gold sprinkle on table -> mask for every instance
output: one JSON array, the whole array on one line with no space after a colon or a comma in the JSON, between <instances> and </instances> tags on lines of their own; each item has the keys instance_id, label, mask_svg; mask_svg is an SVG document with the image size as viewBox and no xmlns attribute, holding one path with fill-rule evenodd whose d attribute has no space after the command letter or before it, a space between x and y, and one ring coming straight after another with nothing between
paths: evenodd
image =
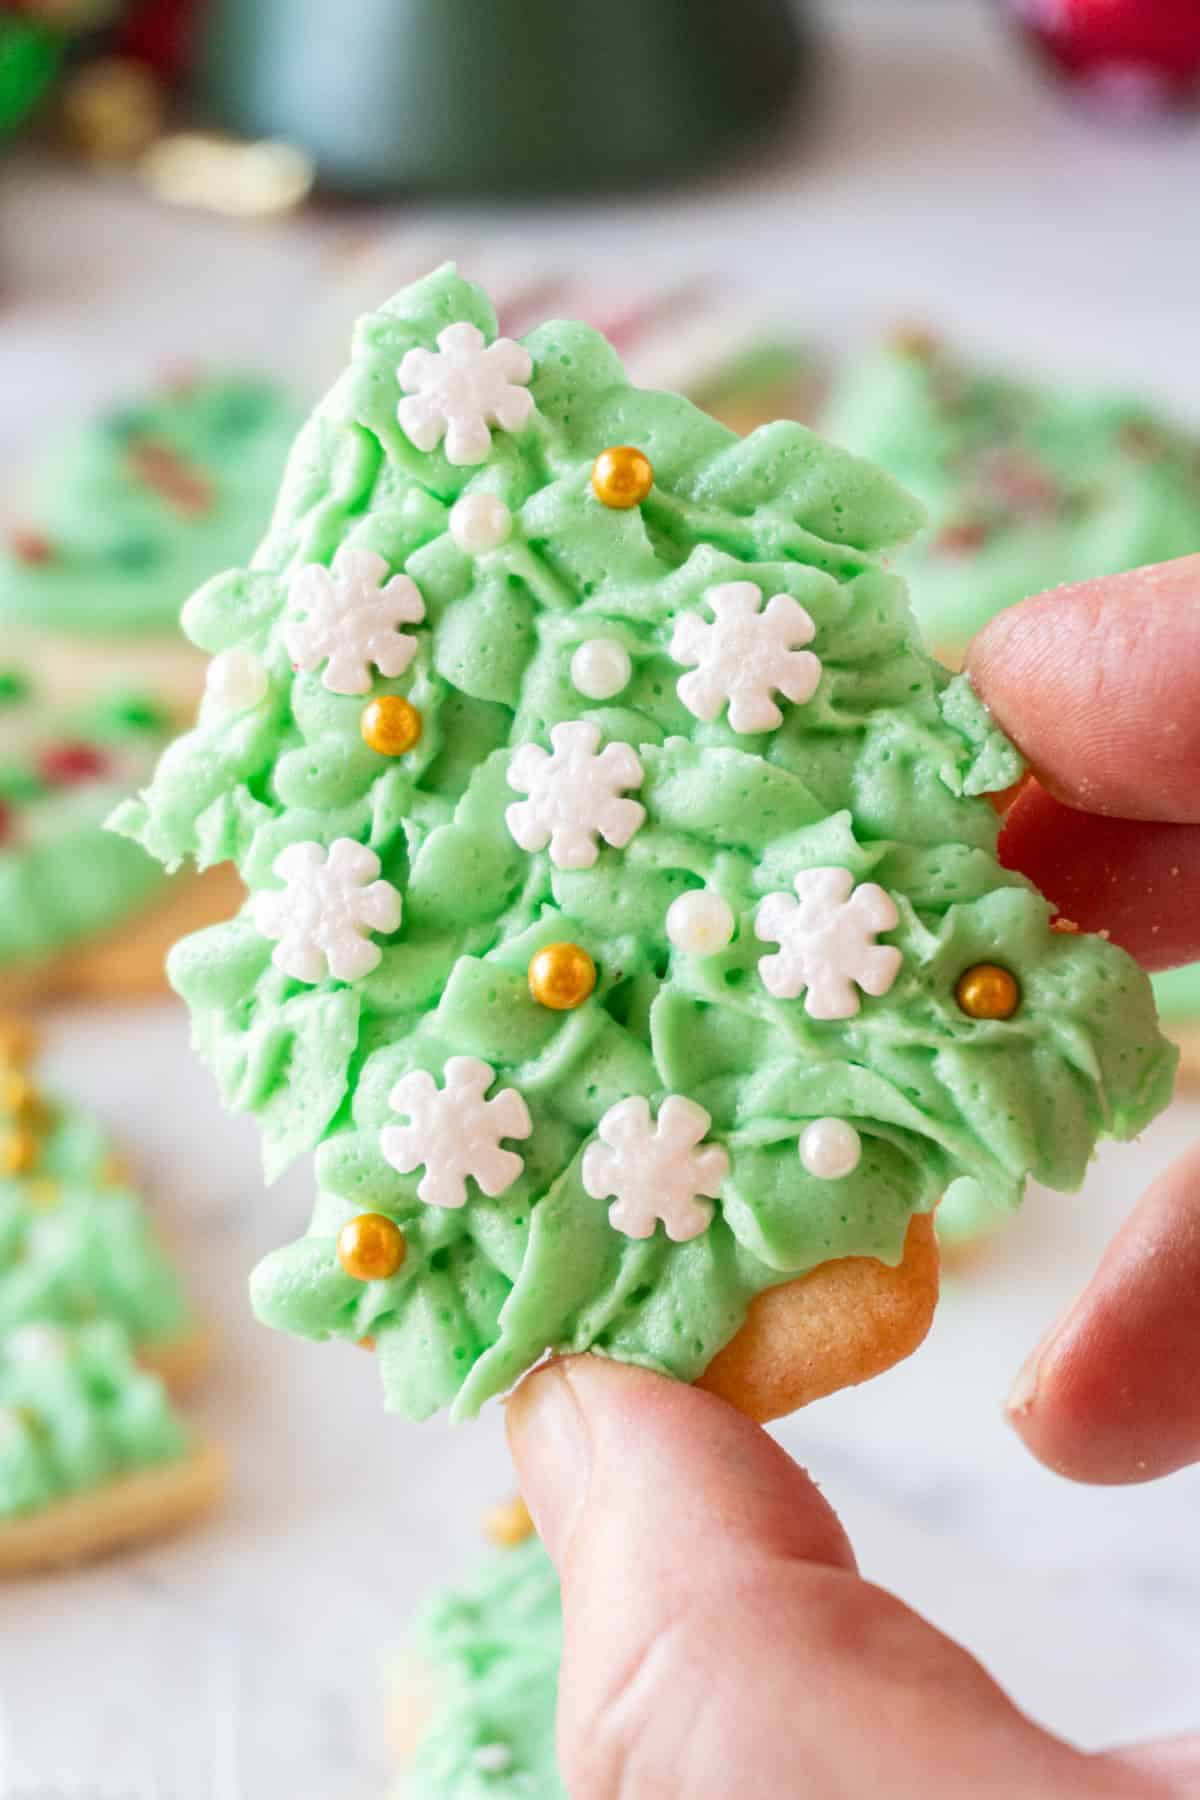
<instances>
[{"instance_id":1,"label":"gold sprinkle on table","mask_svg":"<svg viewBox=\"0 0 1200 1800\"><path fill-rule=\"evenodd\" d=\"M524 1500L518 1495L493 1507L486 1513L483 1523L484 1533L492 1543L499 1547L514 1548L534 1534L534 1524Z\"/></svg>"}]
</instances>

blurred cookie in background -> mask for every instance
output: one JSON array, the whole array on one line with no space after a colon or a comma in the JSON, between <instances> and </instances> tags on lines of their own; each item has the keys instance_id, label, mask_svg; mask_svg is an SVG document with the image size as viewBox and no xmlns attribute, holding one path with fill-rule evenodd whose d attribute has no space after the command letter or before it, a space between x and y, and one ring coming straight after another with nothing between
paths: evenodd
<instances>
[{"instance_id":1,"label":"blurred cookie in background","mask_svg":"<svg viewBox=\"0 0 1200 1800\"><path fill-rule=\"evenodd\" d=\"M945 661L959 667L971 637L998 612L1032 593L1200 551L1200 441L1136 397L1111 392L1079 392L976 366L923 328L897 328L889 339L846 363L832 386L821 425L828 435L888 469L920 498L929 510L928 529L896 559L926 638ZM1182 1048L1181 1081L1200 1082L1200 969L1199 965L1154 976L1154 989L1165 1027ZM952 1213L945 1202L937 1215L940 1236Z\"/></svg>"},{"instance_id":2,"label":"blurred cookie in background","mask_svg":"<svg viewBox=\"0 0 1200 1800\"><path fill-rule=\"evenodd\" d=\"M122 1175L105 1132L90 1116L42 1092L31 1069L32 1044L25 1029L11 1024L0 1027L0 1577L34 1572L100 1555L186 1523L216 1503L224 1486L224 1457L212 1447L199 1442L175 1411L168 1393L188 1388L204 1368L206 1342L181 1284L159 1243L139 1195Z\"/></svg>"},{"instance_id":3,"label":"blurred cookie in background","mask_svg":"<svg viewBox=\"0 0 1200 1800\"><path fill-rule=\"evenodd\" d=\"M494 1546L469 1578L431 1596L419 1620L410 1651L396 1671L391 1732L404 1769L396 1800L496 1800L507 1795L566 1800L556 1754L556 1709L562 1646L562 1607L557 1575L519 1500L493 1510L486 1526Z\"/></svg>"},{"instance_id":4,"label":"blurred cookie in background","mask_svg":"<svg viewBox=\"0 0 1200 1800\"><path fill-rule=\"evenodd\" d=\"M10 663L6 632L0 660L0 1006L57 998L124 998L162 991L165 952L180 933L237 909L239 889L226 870L171 878L137 846L104 830L111 809L147 780L173 729L172 711L158 698L129 686L59 700L20 663Z\"/></svg>"},{"instance_id":5,"label":"blurred cookie in background","mask_svg":"<svg viewBox=\"0 0 1200 1800\"><path fill-rule=\"evenodd\" d=\"M47 446L6 507L0 550L0 639L4 667L35 675L41 687L64 699L134 685L165 708L186 715L200 690L205 664L179 631L179 610L191 591L209 576L249 557L265 529L288 451L300 421L297 405L276 385L251 375L180 375L145 399L107 409Z\"/></svg>"}]
</instances>

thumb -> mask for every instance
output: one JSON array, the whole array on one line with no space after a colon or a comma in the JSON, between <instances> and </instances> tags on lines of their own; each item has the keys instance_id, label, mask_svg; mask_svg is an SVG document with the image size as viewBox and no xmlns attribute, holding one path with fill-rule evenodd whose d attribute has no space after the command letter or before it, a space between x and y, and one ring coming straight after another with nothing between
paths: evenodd
<instances>
[{"instance_id":1,"label":"thumb","mask_svg":"<svg viewBox=\"0 0 1200 1800\"><path fill-rule=\"evenodd\" d=\"M578 1356L549 1364L526 1378L507 1407L510 1443L527 1503L563 1583L564 1647L559 1699L559 1751L564 1780L574 1800L611 1800L686 1793L688 1800L727 1800L731 1794L832 1796L888 1790L895 1800L927 1800L930 1793L1047 1797L1127 1795L1140 1790L1127 1771L1101 1768L1024 1720L972 1658L887 1594L859 1579L843 1528L812 1482L761 1429L712 1394L614 1362Z\"/></svg>"}]
</instances>

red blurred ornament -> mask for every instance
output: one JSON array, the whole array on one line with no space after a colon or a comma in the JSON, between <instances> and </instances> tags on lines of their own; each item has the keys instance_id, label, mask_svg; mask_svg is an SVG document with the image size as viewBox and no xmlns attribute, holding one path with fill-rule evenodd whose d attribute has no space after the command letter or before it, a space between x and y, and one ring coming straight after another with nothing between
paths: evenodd
<instances>
[{"instance_id":1,"label":"red blurred ornament","mask_svg":"<svg viewBox=\"0 0 1200 1800\"><path fill-rule=\"evenodd\" d=\"M53 785L69 786L104 777L110 770L109 759L92 745L80 742L65 742L47 748L38 758L39 769L44 779Z\"/></svg>"},{"instance_id":2,"label":"red blurred ornament","mask_svg":"<svg viewBox=\"0 0 1200 1800\"><path fill-rule=\"evenodd\" d=\"M1200 0L1008 0L1008 5L1045 59L1090 101L1115 118L1149 119L1200 99Z\"/></svg>"},{"instance_id":3,"label":"red blurred ornament","mask_svg":"<svg viewBox=\"0 0 1200 1800\"><path fill-rule=\"evenodd\" d=\"M172 85L181 81L190 68L201 8L197 0L136 0L127 10L127 15L119 34L118 47L121 53L147 65L165 82Z\"/></svg>"},{"instance_id":4,"label":"red blurred ornament","mask_svg":"<svg viewBox=\"0 0 1200 1800\"><path fill-rule=\"evenodd\" d=\"M15 835L15 814L12 808L0 800L0 848L4 847Z\"/></svg>"}]
</instances>

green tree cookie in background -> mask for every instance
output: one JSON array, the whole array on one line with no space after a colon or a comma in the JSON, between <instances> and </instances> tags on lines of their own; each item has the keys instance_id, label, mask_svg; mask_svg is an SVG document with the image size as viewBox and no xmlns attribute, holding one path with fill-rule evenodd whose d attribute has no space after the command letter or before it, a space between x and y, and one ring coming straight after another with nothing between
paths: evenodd
<instances>
[{"instance_id":1,"label":"green tree cookie in background","mask_svg":"<svg viewBox=\"0 0 1200 1800\"><path fill-rule=\"evenodd\" d=\"M603 337L561 321L507 342L482 292L444 268L359 323L350 367L299 438L267 537L251 566L210 581L185 608L186 630L216 661L199 721L115 822L166 862L235 860L251 894L239 917L179 944L170 968L227 1105L260 1118L268 1175L315 1149L318 1194L307 1235L269 1256L253 1277L253 1303L264 1321L311 1337L373 1338L389 1406L420 1418L445 1405L468 1417L551 1348L599 1351L693 1380L739 1329L755 1296L832 1260L857 1255L898 1262L910 1220L966 1174L1015 1205L1027 1177L1077 1187L1100 1136L1137 1133L1168 1099L1174 1066L1141 971L1106 941L1055 931L1048 903L995 857L999 818L986 796L1013 783L1021 765L966 686L924 654L899 579L879 559L918 527L920 510L886 474L786 422L740 439L678 397L633 389Z\"/></svg>"},{"instance_id":2,"label":"green tree cookie in background","mask_svg":"<svg viewBox=\"0 0 1200 1800\"><path fill-rule=\"evenodd\" d=\"M196 1333L196 1321L180 1281L156 1239L142 1201L122 1175L106 1134L90 1116L40 1092L21 1058L0 1055L0 1334L33 1322L75 1326L100 1317L117 1323L140 1352L153 1357Z\"/></svg>"},{"instance_id":3,"label":"green tree cookie in background","mask_svg":"<svg viewBox=\"0 0 1200 1800\"><path fill-rule=\"evenodd\" d=\"M36 1513L70 1497L97 1490L134 1471L183 1460L190 1447L189 1434L174 1413L160 1378L138 1366L127 1336L113 1320L103 1319L72 1326L35 1321L0 1331L0 1572L4 1566L4 1523L17 1516Z\"/></svg>"},{"instance_id":4,"label":"green tree cookie in background","mask_svg":"<svg viewBox=\"0 0 1200 1800\"><path fill-rule=\"evenodd\" d=\"M1031 593L1200 551L1200 441L1124 393L1076 393L972 366L925 332L902 332L847 364L836 381L822 424L832 438L887 468L928 506L929 525L896 563L908 582L916 616L932 646L955 667L974 633L998 612ZM1155 994L1168 1029L1183 1047L1185 1076L1200 1080L1200 964L1154 976Z\"/></svg>"},{"instance_id":5,"label":"green tree cookie in background","mask_svg":"<svg viewBox=\"0 0 1200 1800\"><path fill-rule=\"evenodd\" d=\"M0 1025L0 1576L20 1575L101 1554L189 1521L217 1501L224 1486L224 1457L195 1440L173 1409L167 1391L190 1383L202 1366L205 1344L182 1288L154 1238L139 1198L122 1183L106 1136L94 1120L41 1094L30 1075L31 1039L22 1026Z\"/></svg>"},{"instance_id":6,"label":"green tree cookie in background","mask_svg":"<svg viewBox=\"0 0 1200 1800\"><path fill-rule=\"evenodd\" d=\"M396 1705L400 1737L416 1739L405 1764L400 1791L409 1800L498 1800L504 1796L533 1796L537 1800L566 1800L556 1753L556 1714L563 1627L559 1579L539 1539L531 1534L519 1543L493 1549L469 1579L430 1598L414 1630L412 1666L402 1674Z\"/></svg>"},{"instance_id":7,"label":"green tree cookie in background","mask_svg":"<svg viewBox=\"0 0 1200 1800\"><path fill-rule=\"evenodd\" d=\"M270 506L299 417L293 401L269 381L237 375L183 376L142 400L110 408L46 445L23 488L5 505L7 532L0 548L0 627L5 665L23 667L63 694L120 680L156 689L165 701L189 703L196 690L196 660L179 638L178 613L189 592L230 559L249 555ZM80 639L88 640L88 657L79 655Z\"/></svg>"},{"instance_id":8,"label":"green tree cookie in background","mask_svg":"<svg viewBox=\"0 0 1200 1800\"><path fill-rule=\"evenodd\" d=\"M23 666L0 664L0 992L7 972L117 924L161 889L164 877L151 858L104 830L104 820L118 801L146 780L171 734L170 716L156 699L126 690L65 702L55 701Z\"/></svg>"}]
</instances>

